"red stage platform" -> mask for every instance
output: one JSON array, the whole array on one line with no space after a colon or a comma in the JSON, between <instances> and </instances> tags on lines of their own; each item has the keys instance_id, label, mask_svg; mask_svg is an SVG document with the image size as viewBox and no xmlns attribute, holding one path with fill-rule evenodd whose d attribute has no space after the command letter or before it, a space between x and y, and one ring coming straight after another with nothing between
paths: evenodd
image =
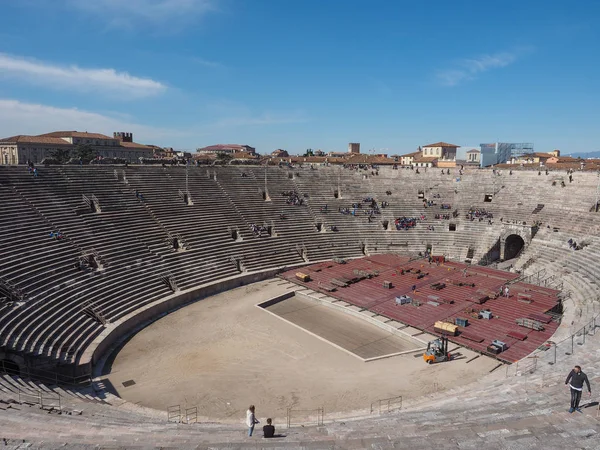
<instances>
[{"instance_id":1,"label":"red stage platform","mask_svg":"<svg viewBox=\"0 0 600 450\"><path fill-rule=\"evenodd\" d=\"M425 259L411 260L407 257L392 255L376 255L339 264L334 262L320 263L283 273L280 277L413 327L434 334L434 322L439 321L455 322L455 318L467 318L469 324L465 327L459 326L459 335L449 338L453 342L509 363L522 359L542 345L554 334L559 324L546 314L557 305L559 291L519 282L509 285L509 299L502 296L495 298L505 283L516 279L519 275L479 266L470 266L456 262L430 263ZM508 349L497 355L490 355L486 349L495 339L507 343ZM403 295L411 297L414 302L402 305L397 304L395 298ZM525 325L542 325L543 331L517 325L517 319L525 319ZM491 310L492 319L476 318L480 310ZM302 282L295 277L298 271L310 276L310 281ZM358 278L376 273L378 275L352 282ZM389 289L384 287L384 281L390 281L393 287ZM446 285L440 289L435 289L435 284ZM329 293L334 284L337 290ZM340 287L348 281L348 287Z\"/></svg>"}]
</instances>

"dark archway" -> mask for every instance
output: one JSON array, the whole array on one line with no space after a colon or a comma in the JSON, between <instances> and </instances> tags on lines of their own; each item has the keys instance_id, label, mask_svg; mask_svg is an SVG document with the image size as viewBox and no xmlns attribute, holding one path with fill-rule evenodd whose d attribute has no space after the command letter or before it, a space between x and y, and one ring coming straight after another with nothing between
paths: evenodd
<instances>
[{"instance_id":1,"label":"dark archway","mask_svg":"<svg viewBox=\"0 0 600 450\"><path fill-rule=\"evenodd\" d=\"M504 256L504 260L508 260L512 259L516 257L520 254L524 247L525 243L522 237L516 234L512 234L507 237L505 241Z\"/></svg>"},{"instance_id":2,"label":"dark archway","mask_svg":"<svg viewBox=\"0 0 600 450\"><path fill-rule=\"evenodd\" d=\"M14 362L10 360L4 359L0 361L0 372L6 373L10 375L20 375L20 370L18 365Z\"/></svg>"}]
</instances>

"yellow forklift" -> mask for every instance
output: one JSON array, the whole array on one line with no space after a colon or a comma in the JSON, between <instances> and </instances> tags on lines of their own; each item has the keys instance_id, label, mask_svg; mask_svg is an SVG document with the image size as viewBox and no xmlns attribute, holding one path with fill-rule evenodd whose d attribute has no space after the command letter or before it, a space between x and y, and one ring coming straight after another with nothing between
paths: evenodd
<instances>
[{"instance_id":1,"label":"yellow forklift","mask_svg":"<svg viewBox=\"0 0 600 450\"><path fill-rule=\"evenodd\" d=\"M451 355L448 351L448 338L443 334L441 337L428 343L427 351L423 355L424 361L430 364L447 361L451 359Z\"/></svg>"}]
</instances>

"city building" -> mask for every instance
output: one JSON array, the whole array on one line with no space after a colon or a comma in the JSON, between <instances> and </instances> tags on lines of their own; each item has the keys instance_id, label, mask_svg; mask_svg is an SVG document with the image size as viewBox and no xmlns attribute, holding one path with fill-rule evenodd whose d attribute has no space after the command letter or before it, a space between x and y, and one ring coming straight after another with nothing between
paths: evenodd
<instances>
[{"instance_id":1,"label":"city building","mask_svg":"<svg viewBox=\"0 0 600 450\"><path fill-rule=\"evenodd\" d=\"M289 155L289 154L286 150L280 149L278 149L274 151L270 154L274 157L288 157Z\"/></svg>"},{"instance_id":2,"label":"city building","mask_svg":"<svg viewBox=\"0 0 600 450\"><path fill-rule=\"evenodd\" d=\"M417 152L414 152L402 155L399 158L399 163L403 166L410 166L415 158L422 156L420 151L415 151Z\"/></svg>"},{"instance_id":3,"label":"city building","mask_svg":"<svg viewBox=\"0 0 600 450\"><path fill-rule=\"evenodd\" d=\"M481 151L476 149L473 149L466 152L466 158L467 156L466 162L469 164L475 164L479 165L480 163L480 159Z\"/></svg>"},{"instance_id":4,"label":"city building","mask_svg":"<svg viewBox=\"0 0 600 450\"><path fill-rule=\"evenodd\" d=\"M360 143L349 143L348 146L348 152L351 153L356 154L360 153Z\"/></svg>"},{"instance_id":5,"label":"city building","mask_svg":"<svg viewBox=\"0 0 600 450\"><path fill-rule=\"evenodd\" d=\"M443 142L437 142L437 143L426 145L422 147L422 158L436 158L436 165L440 167L456 167L456 160L457 150L460 146Z\"/></svg>"},{"instance_id":6,"label":"city building","mask_svg":"<svg viewBox=\"0 0 600 450\"><path fill-rule=\"evenodd\" d=\"M254 155L256 154L256 148L246 145L232 144L218 144L196 149L197 153L226 153L232 155L236 153L248 153Z\"/></svg>"},{"instance_id":7,"label":"city building","mask_svg":"<svg viewBox=\"0 0 600 450\"><path fill-rule=\"evenodd\" d=\"M433 167L437 166L439 162L439 158L435 156L424 156L421 154L417 154L413 159L411 163L412 167Z\"/></svg>"},{"instance_id":8,"label":"city building","mask_svg":"<svg viewBox=\"0 0 600 450\"><path fill-rule=\"evenodd\" d=\"M73 131L57 131L40 135L31 136L27 135L19 135L0 139L0 164L10 165L17 164L24 164L28 161L35 163L40 163L47 158L51 158L54 153L60 150L69 152L71 157L75 157L74 151L78 146L83 145L91 147L97 156L104 158L120 158L130 162L138 162L140 157L148 158L153 156L154 148L133 142L133 137L132 133L117 132L111 137L102 134Z\"/></svg>"},{"instance_id":9,"label":"city building","mask_svg":"<svg viewBox=\"0 0 600 450\"><path fill-rule=\"evenodd\" d=\"M525 154L517 157L512 157L509 164L517 164L521 165L530 164L538 164L542 165L549 164L554 164L559 162L560 152L559 150L555 150L548 153L540 153L538 152Z\"/></svg>"},{"instance_id":10,"label":"city building","mask_svg":"<svg viewBox=\"0 0 600 450\"><path fill-rule=\"evenodd\" d=\"M533 143L491 143L487 144L480 144L481 153L480 154L480 167L486 167L498 164L506 163L525 154L529 154L534 153L533 147L534 147Z\"/></svg>"}]
</instances>

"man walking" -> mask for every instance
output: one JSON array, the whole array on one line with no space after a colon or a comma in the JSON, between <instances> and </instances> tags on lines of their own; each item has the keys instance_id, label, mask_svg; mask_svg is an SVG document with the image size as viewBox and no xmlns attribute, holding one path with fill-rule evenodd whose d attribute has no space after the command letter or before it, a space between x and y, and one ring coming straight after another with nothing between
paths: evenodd
<instances>
[{"instance_id":1,"label":"man walking","mask_svg":"<svg viewBox=\"0 0 600 450\"><path fill-rule=\"evenodd\" d=\"M565 382L565 385L569 385L571 394L571 402L570 406L569 413L573 413L575 411L582 413L579 405L581 398L583 387L584 382L586 383L589 395L591 398L591 389L589 381L587 375L583 373L580 366L576 365L570 372Z\"/></svg>"}]
</instances>

